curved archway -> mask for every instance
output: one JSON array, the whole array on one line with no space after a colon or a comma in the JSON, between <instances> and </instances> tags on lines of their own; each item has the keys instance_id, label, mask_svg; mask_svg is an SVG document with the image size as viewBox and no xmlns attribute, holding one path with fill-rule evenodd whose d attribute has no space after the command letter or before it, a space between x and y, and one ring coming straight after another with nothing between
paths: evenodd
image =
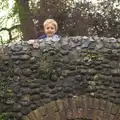
<instances>
[{"instance_id":1,"label":"curved archway","mask_svg":"<svg viewBox=\"0 0 120 120\"><path fill-rule=\"evenodd\" d=\"M75 96L71 98L67 98L62 100L53 101L47 104L45 104L37 109L31 112L26 116L25 115L24 120L120 120L120 107L117 105L105 100L101 99L93 98L89 96L85 96L83 95L81 96Z\"/></svg>"}]
</instances>

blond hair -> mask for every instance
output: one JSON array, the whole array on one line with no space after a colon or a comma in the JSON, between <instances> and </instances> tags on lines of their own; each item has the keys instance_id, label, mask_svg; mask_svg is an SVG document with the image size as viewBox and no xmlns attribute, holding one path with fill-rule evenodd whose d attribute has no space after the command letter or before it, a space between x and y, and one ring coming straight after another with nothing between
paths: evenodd
<instances>
[{"instance_id":1,"label":"blond hair","mask_svg":"<svg viewBox=\"0 0 120 120\"><path fill-rule=\"evenodd\" d=\"M51 23L52 25L53 23L56 29L56 32L58 30L58 26L57 22L53 19L46 19L43 24L44 27L49 24Z\"/></svg>"}]
</instances>

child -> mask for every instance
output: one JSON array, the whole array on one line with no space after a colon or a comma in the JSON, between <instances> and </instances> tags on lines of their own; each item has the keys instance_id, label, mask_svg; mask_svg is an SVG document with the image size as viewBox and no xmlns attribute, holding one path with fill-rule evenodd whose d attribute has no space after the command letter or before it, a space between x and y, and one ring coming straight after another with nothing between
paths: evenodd
<instances>
[{"instance_id":1,"label":"child","mask_svg":"<svg viewBox=\"0 0 120 120\"><path fill-rule=\"evenodd\" d=\"M40 36L38 39L47 39L47 40L51 39L53 41L58 41L59 40L59 36L56 34L54 33L56 33L58 29L58 25L56 21L53 19L48 19L46 20L45 20L43 24L44 28L45 35ZM30 40L26 43L31 44L32 44L34 48L39 48L39 42L38 44L36 40Z\"/></svg>"},{"instance_id":2,"label":"child","mask_svg":"<svg viewBox=\"0 0 120 120\"><path fill-rule=\"evenodd\" d=\"M56 41L60 38L59 37L56 33L58 29L58 25L56 21L53 19L46 19L43 24L44 28L45 35L40 36L39 39L51 38L55 41Z\"/></svg>"}]
</instances>

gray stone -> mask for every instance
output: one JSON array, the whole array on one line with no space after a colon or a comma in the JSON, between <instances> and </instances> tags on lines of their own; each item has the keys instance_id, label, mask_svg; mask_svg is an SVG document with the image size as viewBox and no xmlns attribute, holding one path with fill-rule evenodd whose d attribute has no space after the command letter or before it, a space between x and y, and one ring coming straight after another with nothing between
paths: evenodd
<instances>
[{"instance_id":1,"label":"gray stone","mask_svg":"<svg viewBox=\"0 0 120 120\"><path fill-rule=\"evenodd\" d=\"M54 82L56 82L58 78L57 75L51 75L51 76L50 80Z\"/></svg>"},{"instance_id":2,"label":"gray stone","mask_svg":"<svg viewBox=\"0 0 120 120\"><path fill-rule=\"evenodd\" d=\"M48 93L40 93L40 95L41 99L48 98L49 98L50 94Z\"/></svg>"},{"instance_id":3,"label":"gray stone","mask_svg":"<svg viewBox=\"0 0 120 120\"><path fill-rule=\"evenodd\" d=\"M29 60L30 56L28 55L12 55L11 58L13 60Z\"/></svg>"},{"instance_id":4,"label":"gray stone","mask_svg":"<svg viewBox=\"0 0 120 120\"><path fill-rule=\"evenodd\" d=\"M40 84L36 83L31 83L30 86L31 89L36 88L39 88ZM38 90L39 89L37 89L37 90ZM33 89L33 91L34 91L34 90Z\"/></svg>"},{"instance_id":5,"label":"gray stone","mask_svg":"<svg viewBox=\"0 0 120 120\"><path fill-rule=\"evenodd\" d=\"M13 111L14 112L20 112L22 107L20 104L14 104Z\"/></svg>"},{"instance_id":6,"label":"gray stone","mask_svg":"<svg viewBox=\"0 0 120 120\"><path fill-rule=\"evenodd\" d=\"M31 53L32 56L35 57L40 57L40 53L39 50L33 50Z\"/></svg>"},{"instance_id":7,"label":"gray stone","mask_svg":"<svg viewBox=\"0 0 120 120\"><path fill-rule=\"evenodd\" d=\"M51 100L53 100L53 101L58 99L58 95L56 94L52 95L50 95Z\"/></svg>"},{"instance_id":8,"label":"gray stone","mask_svg":"<svg viewBox=\"0 0 120 120\"><path fill-rule=\"evenodd\" d=\"M32 72L31 69L27 68L22 71L23 75L27 76L27 77L31 76Z\"/></svg>"},{"instance_id":9,"label":"gray stone","mask_svg":"<svg viewBox=\"0 0 120 120\"><path fill-rule=\"evenodd\" d=\"M13 45L12 44L11 49L14 53L15 52L17 51L17 52L21 50L22 50L23 46L19 44L15 45L17 44Z\"/></svg>"},{"instance_id":10,"label":"gray stone","mask_svg":"<svg viewBox=\"0 0 120 120\"><path fill-rule=\"evenodd\" d=\"M15 100L10 98L8 99L4 102L8 105L13 105L15 101L13 101Z\"/></svg>"},{"instance_id":11,"label":"gray stone","mask_svg":"<svg viewBox=\"0 0 120 120\"><path fill-rule=\"evenodd\" d=\"M49 83L50 81L47 79L42 80L44 79L42 79L38 82L42 85L45 85Z\"/></svg>"},{"instance_id":12,"label":"gray stone","mask_svg":"<svg viewBox=\"0 0 120 120\"><path fill-rule=\"evenodd\" d=\"M40 95L38 95L34 94L36 95L31 95L31 100L34 101L39 100L40 99Z\"/></svg>"},{"instance_id":13,"label":"gray stone","mask_svg":"<svg viewBox=\"0 0 120 120\"><path fill-rule=\"evenodd\" d=\"M51 89L55 88L55 83L52 83L48 84L48 87Z\"/></svg>"},{"instance_id":14,"label":"gray stone","mask_svg":"<svg viewBox=\"0 0 120 120\"><path fill-rule=\"evenodd\" d=\"M5 112L11 112L17 114L17 120L22 119L23 115L27 115L32 111L45 104L55 100L62 99L65 103L70 102L75 100L75 105L78 97L78 102L86 100L84 105L89 105L88 100L90 96L94 97L92 102L96 104L96 97L100 102L102 99L106 99L109 106L108 100L114 103L119 104L120 98L120 61L120 51L119 40L111 38L106 38L104 37L100 38L97 36L91 38L87 37L77 36L63 39L57 42L47 41L42 40L38 41L40 45L40 48L35 49L32 45L28 45L26 42L13 44L13 43L6 48L6 47L1 48L0 63L0 80L2 87L0 85L0 113ZM84 98L79 97L82 95L88 96ZM71 99L74 95L76 99ZM7 49L4 52L3 48Z\"/></svg>"},{"instance_id":15,"label":"gray stone","mask_svg":"<svg viewBox=\"0 0 120 120\"><path fill-rule=\"evenodd\" d=\"M32 89L30 92L31 95L35 94L39 94L40 93L40 89L38 88L34 88L36 89Z\"/></svg>"},{"instance_id":16,"label":"gray stone","mask_svg":"<svg viewBox=\"0 0 120 120\"><path fill-rule=\"evenodd\" d=\"M36 63L36 58L35 57L31 57L29 62L32 64Z\"/></svg>"},{"instance_id":17,"label":"gray stone","mask_svg":"<svg viewBox=\"0 0 120 120\"><path fill-rule=\"evenodd\" d=\"M120 76L120 69L112 69L111 71L111 75Z\"/></svg>"},{"instance_id":18,"label":"gray stone","mask_svg":"<svg viewBox=\"0 0 120 120\"><path fill-rule=\"evenodd\" d=\"M72 88L68 87L67 86L64 90L65 93L71 93L72 92Z\"/></svg>"}]
</instances>

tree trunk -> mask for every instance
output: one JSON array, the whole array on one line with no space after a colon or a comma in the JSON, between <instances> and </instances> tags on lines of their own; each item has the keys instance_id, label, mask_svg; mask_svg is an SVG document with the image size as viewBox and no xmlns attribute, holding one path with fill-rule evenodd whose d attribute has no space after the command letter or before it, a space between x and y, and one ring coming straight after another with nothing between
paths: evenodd
<instances>
[{"instance_id":1,"label":"tree trunk","mask_svg":"<svg viewBox=\"0 0 120 120\"><path fill-rule=\"evenodd\" d=\"M31 12L29 6L29 0L15 0L18 6L18 11L20 22L21 25L20 25L22 33L23 33L23 38L24 40L28 40L36 37L35 33L34 24L32 20L32 17Z\"/></svg>"}]
</instances>

